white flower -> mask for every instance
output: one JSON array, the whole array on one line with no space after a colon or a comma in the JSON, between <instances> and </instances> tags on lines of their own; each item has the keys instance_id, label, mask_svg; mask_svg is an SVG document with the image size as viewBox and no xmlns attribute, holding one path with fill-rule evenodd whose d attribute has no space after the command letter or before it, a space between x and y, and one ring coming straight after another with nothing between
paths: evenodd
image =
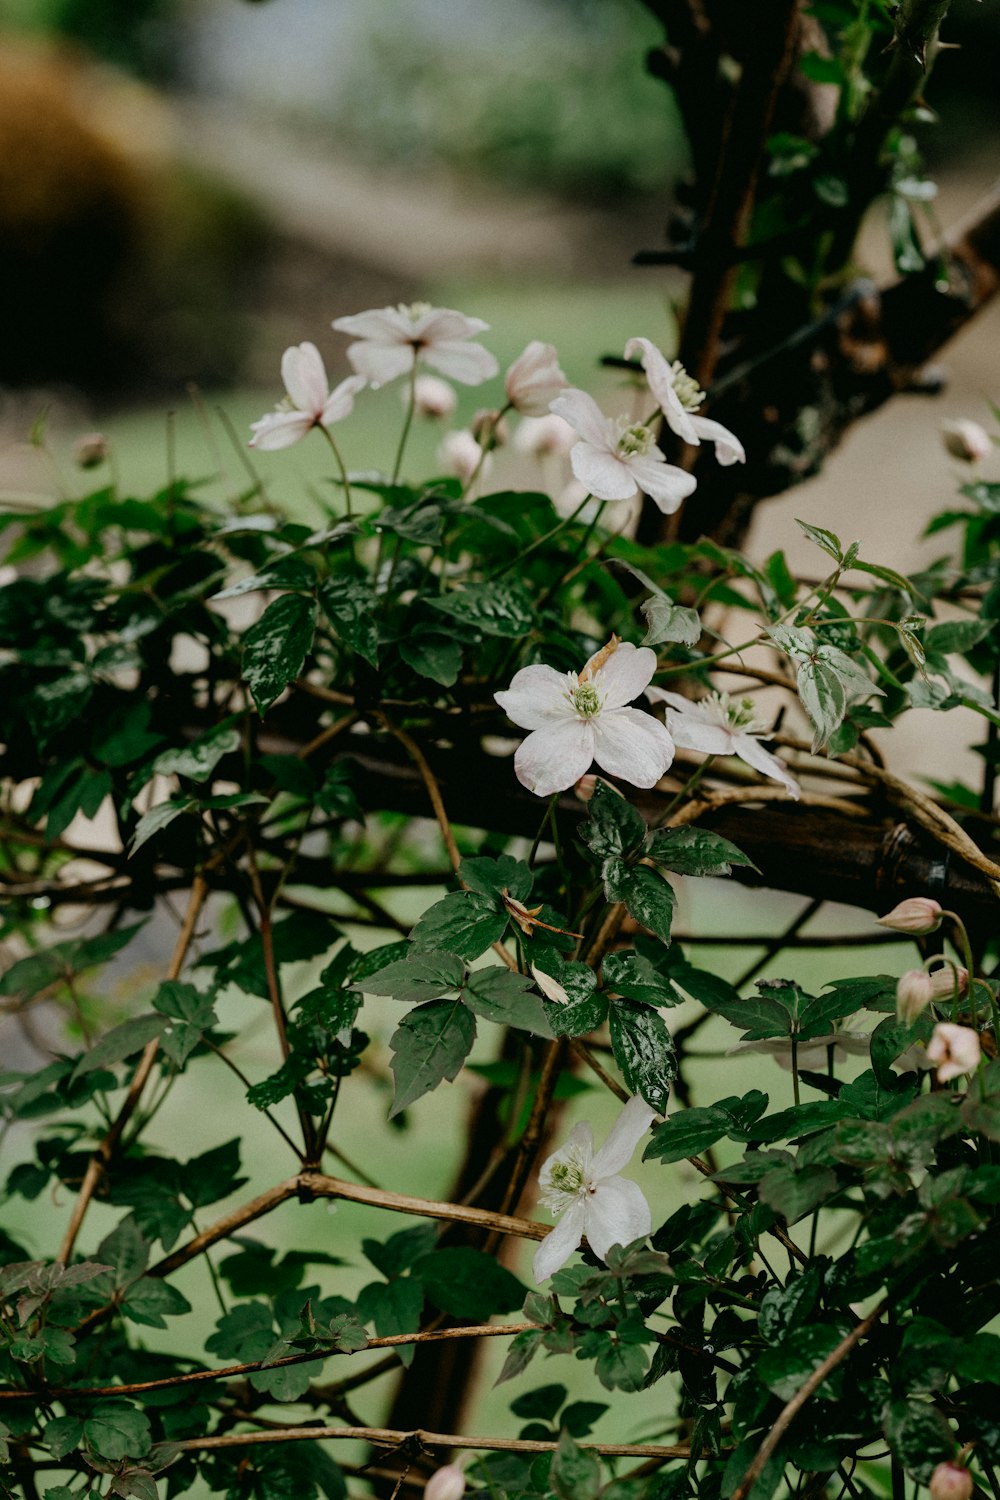
<instances>
[{"instance_id":1,"label":"white flower","mask_svg":"<svg viewBox=\"0 0 1000 1500\"><path fill-rule=\"evenodd\" d=\"M551 410L569 422L582 438L571 450L570 459L574 475L599 499L621 501L646 492L664 514L672 514L696 487L696 480L683 470L667 463L664 455L656 445L653 430L624 416L616 419L606 417L591 397L581 390L569 389L551 403Z\"/></svg>"},{"instance_id":2,"label":"white flower","mask_svg":"<svg viewBox=\"0 0 1000 1500\"><path fill-rule=\"evenodd\" d=\"M551 413L541 417L526 417L518 424L514 437L514 447L518 451L540 460L551 457L563 457L568 455L577 438L573 428L561 417Z\"/></svg>"},{"instance_id":3,"label":"white flower","mask_svg":"<svg viewBox=\"0 0 1000 1500\"><path fill-rule=\"evenodd\" d=\"M943 443L948 453L964 462L973 463L980 461L989 455L992 450L992 444L989 436L980 424L968 419L960 419L943 423L941 429Z\"/></svg>"},{"instance_id":4,"label":"white flower","mask_svg":"<svg viewBox=\"0 0 1000 1500\"><path fill-rule=\"evenodd\" d=\"M868 1055L871 1039L870 1033L836 1028L829 1033L798 1041L795 1051L796 1066L800 1069L819 1071L827 1066L832 1047L834 1061L843 1061L852 1055ZM747 1053L771 1055L783 1069L792 1070L792 1040L789 1036L741 1042L728 1050L729 1055Z\"/></svg>"},{"instance_id":5,"label":"white flower","mask_svg":"<svg viewBox=\"0 0 1000 1500\"><path fill-rule=\"evenodd\" d=\"M288 395L278 409L251 424L252 436L250 446L264 451L283 449L298 441L317 425L327 426L346 417L352 411L354 398L367 382L361 375L349 376L330 393L324 364L318 350L312 343L305 342L285 350L281 364L282 379Z\"/></svg>"},{"instance_id":6,"label":"white flower","mask_svg":"<svg viewBox=\"0 0 1000 1500\"><path fill-rule=\"evenodd\" d=\"M483 451L472 432L465 429L447 434L440 444L438 451L438 459L449 473L456 475L464 484L468 484L475 473L485 471L490 462L488 455L484 457Z\"/></svg>"},{"instance_id":7,"label":"white flower","mask_svg":"<svg viewBox=\"0 0 1000 1500\"><path fill-rule=\"evenodd\" d=\"M509 689L493 695L515 724L532 731L515 753L515 771L522 784L541 797L573 787L595 760L602 769L639 787L653 787L671 763L675 749L669 731L651 715L626 706L643 692L656 668L656 655L650 648L621 644L613 636L611 643L588 662L581 673L560 673L548 665L531 665L517 672Z\"/></svg>"},{"instance_id":8,"label":"white flower","mask_svg":"<svg viewBox=\"0 0 1000 1500\"><path fill-rule=\"evenodd\" d=\"M446 381L434 375L422 374L416 377L414 385L414 397L415 409L418 415L434 420L446 420L454 414L457 404L457 396L452 386ZM403 400L407 400L407 393L403 389Z\"/></svg>"},{"instance_id":9,"label":"white flower","mask_svg":"<svg viewBox=\"0 0 1000 1500\"><path fill-rule=\"evenodd\" d=\"M927 1047L927 1059L937 1066L937 1082L944 1083L975 1070L980 1063L981 1049L978 1034L971 1028L945 1022L936 1024Z\"/></svg>"},{"instance_id":10,"label":"white flower","mask_svg":"<svg viewBox=\"0 0 1000 1500\"><path fill-rule=\"evenodd\" d=\"M633 1096L624 1107L601 1148L595 1154L591 1126L584 1121L575 1126L563 1146L547 1158L540 1171L541 1198L546 1207L562 1218L536 1251L532 1270L537 1283L546 1280L568 1260L585 1235L594 1254L604 1261L613 1244L625 1245L652 1232L651 1209L638 1185L616 1174L626 1166L657 1113L640 1096Z\"/></svg>"},{"instance_id":11,"label":"white flower","mask_svg":"<svg viewBox=\"0 0 1000 1500\"><path fill-rule=\"evenodd\" d=\"M668 363L660 350L646 338L629 339L624 352L627 359L638 358L644 368L650 389L672 431L687 443L698 445L702 439L713 442L717 461L724 466L745 461L745 451L738 438L720 423L696 415L698 408L705 399L705 395L679 362Z\"/></svg>"},{"instance_id":12,"label":"white flower","mask_svg":"<svg viewBox=\"0 0 1000 1500\"><path fill-rule=\"evenodd\" d=\"M423 1492L424 1500L460 1500L465 1493L466 1483L463 1470L459 1464L449 1464L438 1469L430 1476Z\"/></svg>"},{"instance_id":13,"label":"white flower","mask_svg":"<svg viewBox=\"0 0 1000 1500\"><path fill-rule=\"evenodd\" d=\"M410 372L418 359L449 378L468 385L476 385L496 374L499 367L493 355L479 345L467 342L475 335L487 330L490 325L454 310L433 308L423 302L368 311L334 320L333 328L358 340L348 346L347 354L353 368L377 386Z\"/></svg>"},{"instance_id":14,"label":"white flower","mask_svg":"<svg viewBox=\"0 0 1000 1500\"><path fill-rule=\"evenodd\" d=\"M911 1025L926 1007L935 999L935 986L929 974L922 969L908 971L901 976L897 983L896 994L897 1019Z\"/></svg>"},{"instance_id":15,"label":"white flower","mask_svg":"<svg viewBox=\"0 0 1000 1500\"><path fill-rule=\"evenodd\" d=\"M508 369L505 379L505 390L511 406L524 415L532 417L541 417L548 411L550 402L568 385L568 380L559 365L557 352L554 346L538 341L532 341Z\"/></svg>"},{"instance_id":16,"label":"white flower","mask_svg":"<svg viewBox=\"0 0 1000 1500\"><path fill-rule=\"evenodd\" d=\"M760 746L759 737L769 732L756 718L753 703L747 699L734 703L725 693L713 693L696 702L664 689L650 686L645 694L653 702L665 702L667 725L678 748L697 750L710 755L735 755L763 775L784 785L793 799L800 797L799 784L790 776L783 762Z\"/></svg>"}]
</instances>

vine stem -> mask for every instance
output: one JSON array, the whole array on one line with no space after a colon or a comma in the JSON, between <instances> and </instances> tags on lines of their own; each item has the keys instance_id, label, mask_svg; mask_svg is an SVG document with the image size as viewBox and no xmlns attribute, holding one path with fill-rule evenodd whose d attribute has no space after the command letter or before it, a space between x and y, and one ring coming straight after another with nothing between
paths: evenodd
<instances>
[{"instance_id":1,"label":"vine stem","mask_svg":"<svg viewBox=\"0 0 1000 1500\"><path fill-rule=\"evenodd\" d=\"M736 1489L732 1493L730 1500L745 1500L760 1476L794 1418L826 1378L881 1318L890 1306L890 1300L887 1296L855 1327L819 1365L782 1409Z\"/></svg>"},{"instance_id":2,"label":"vine stem","mask_svg":"<svg viewBox=\"0 0 1000 1500\"><path fill-rule=\"evenodd\" d=\"M146 1046L137 1065L125 1099L118 1114L89 1160L57 1258L60 1263L69 1264L77 1237L100 1178L111 1159L125 1129L137 1107L159 1051L159 1038L154 1038ZM183 968L208 891L207 881L202 873L195 876L173 955L165 976L166 981L176 981Z\"/></svg>"},{"instance_id":3,"label":"vine stem","mask_svg":"<svg viewBox=\"0 0 1000 1500\"><path fill-rule=\"evenodd\" d=\"M534 1453L554 1453L558 1446L557 1442L439 1433L416 1429L410 1431L368 1427L328 1427L304 1426L246 1434L232 1434L184 1440L175 1446L184 1451L203 1450L273 1442L311 1440L361 1440L398 1447L412 1442L431 1448L459 1448ZM616 1444L581 1442L579 1448L610 1456L652 1457L664 1460L689 1457L692 1451L688 1445Z\"/></svg>"}]
</instances>

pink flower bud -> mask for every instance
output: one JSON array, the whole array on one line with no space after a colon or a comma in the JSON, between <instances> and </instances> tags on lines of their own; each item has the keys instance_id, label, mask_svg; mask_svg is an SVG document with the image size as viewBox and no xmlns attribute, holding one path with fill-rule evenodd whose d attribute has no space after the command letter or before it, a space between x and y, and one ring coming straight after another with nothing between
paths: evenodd
<instances>
[{"instance_id":1,"label":"pink flower bud","mask_svg":"<svg viewBox=\"0 0 1000 1500\"><path fill-rule=\"evenodd\" d=\"M465 483L469 482L479 466L486 467L482 450L472 433L466 429L450 433L445 437L439 449L438 456L449 472L455 475Z\"/></svg>"},{"instance_id":2,"label":"pink flower bud","mask_svg":"<svg viewBox=\"0 0 1000 1500\"><path fill-rule=\"evenodd\" d=\"M466 1488L465 1477L462 1468L456 1464L450 1464L438 1469L431 1476L424 1490L424 1500L461 1500Z\"/></svg>"},{"instance_id":3,"label":"pink flower bud","mask_svg":"<svg viewBox=\"0 0 1000 1500\"><path fill-rule=\"evenodd\" d=\"M74 449L74 458L79 467L86 469L94 468L108 459L110 450L107 437L101 432L91 432L83 435L77 440Z\"/></svg>"},{"instance_id":4,"label":"pink flower bud","mask_svg":"<svg viewBox=\"0 0 1000 1500\"><path fill-rule=\"evenodd\" d=\"M951 1462L946 1462L936 1466L932 1473L929 1485L931 1500L970 1500L974 1487L973 1478L967 1469Z\"/></svg>"},{"instance_id":5,"label":"pink flower bud","mask_svg":"<svg viewBox=\"0 0 1000 1500\"><path fill-rule=\"evenodd\" d=\"M443 420L451 417L455 411L457 403L456 393L448 382L434 375L422 374L416 377L414 388L415 412L424 417L435 420ZM403 395L405 400L407 394L404 388Z\"/></svg>"},{"instance_id":6,"label":"pink flower bud","mask_svg":"<svg viewBox=\"0 0 1000 1500\"><path fill-rule=\"evenodd\" d=\"M936 930L941 924L943 909L935 899L924 897L913 897L902 901L886 915L877 919L878 924L897 931L915 935L925 935Z\"/></svg>"},{"instance_id":7,"label":"pink flower bud","mask_svg":"<svg viewBox=\"0 0 1000 1500\"><path fill-rule=\"evenodd\" d=\"M957 990L959 997L967 992L969 975L966 968L947 963L929 973L929 978L932 984L934 999L951 999Z\"/></svg>"},{"instance_id":8,"label":"pink flower bud","mask_svg":"<svg viewBox=\"0 0 1000 1500\"><path fill-rule=\"evenodd\" d=\"M941 430L943 443L948 453L964 462L973 463L980 461L989 455L992 449L992 444L987 432L977 423L966 418L943 423Z\"/></svg>"},{"instance_id":9,"label":"pink flower bud","mask_svg":"<svg viewBox=\"0 0 1000 1500\"><path fill-rule=\"evenodd\" d=\"M565 419L552 413L541 417L527 417L518 424L514 439L514 446L518 451L538 459L553 457L565 457L578 439L578 435Z\"/></svg>"},{"instance_id":10,"label":"pink flower bud","mask_svg":"<svg viewBox=\"0 0 1000 1500\"><path fill-rule=\"evenodd\" d=\"M474 438L487 452L506 445L509 439L509 427L507 421L494 409L481 409L474 414L470 424L470 429Z\"/></svg>"},{"instance_id":11,"label":"pink flower bud","mask_svg":"<svg viewBox=\"0 0 1000 1500\"><path fill-rule=\"evenodd\" d=\"M538 341L532 341L510 367L505 378L505 390L511 405L524 416L543 416L548 410L549 405L569 383L558 363L558 355L554 346Z\"/></svg>"},{"instance_id":12,"label":"pink flower bud","mask_svg":"<svg viewBox=\"0 0 1000 1500\"><path fill-rule=\"evenodd\" d=\"M897 983L896 999L897 1005L897 1018L901 1021L911 1024L932 1001L935 997L933 983L929 975L924 970L913 970L904 974Z\"/></svg>"},{"instance_id":13,"label":"pink flower bud","mask_svg":"<svg viewBox=\"0 0 1000 1500\"><path fill-rule=\"evenodd\" d=\"M981 1050L978 1034L970 1028L950 1023L939 1023L935 1027L927 1047L928 1060L937 1065L937 1079L939 1083L945 1083L964 1074L972 1073L979 1065Z\"/></svg>"}]
</instances>

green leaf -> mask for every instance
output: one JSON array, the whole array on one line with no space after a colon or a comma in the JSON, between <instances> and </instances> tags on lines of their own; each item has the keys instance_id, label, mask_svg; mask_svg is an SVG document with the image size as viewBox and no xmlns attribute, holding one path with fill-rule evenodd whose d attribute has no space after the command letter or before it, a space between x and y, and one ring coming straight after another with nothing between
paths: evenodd
<instances>
[{"instance_id":1,"label":"green leaf","mask_svg":"<svg viewBox=\"0 0 1000 1500\"><path fill-rule=\"evenodd\" d=\"M390 1281L370 1283L359 1293L356 1305L361 1318L373 1320L377 1336L384 1337L415 1332L419 1329L424 1300L423 1289L419 1282L411 1277L397 1277ZM414 1346L400 1346L396 1351L404 1365L412 1363Z\"/></svg>"},{"instance_id":2,"label":"green leaf","mask_svg":"<svg viewBox=\"0 0 1000 1500\"><path fill-rule=\"evenodd\" d=\"M806 1380L842 1341L846 1331L840 1327L821 1323L792 1329L776 1347L766 1350L757 1361L756 1369L759 1377L781 1400L787 1401L797 1394ZM836 1399L843 1384L844 1368L842 1364L826 1378L818 1388L814 1399Z\"/></svg>"},{"instance_id":3,"label":"green leaf","mask_svg":"<svg viewBox=\"0 0 1000 1500\"><path fill-rule=\"evenodd\" d=\"M134 855L150 838L173 822L179 816L197 806L195 799L181 796L172 798L154 807L141 817L132 835L130 843L130 853Z\"/></svg>"},{"instance_id":4,"label":"green leaf","mask_svg":"<svg viewBox=\"0 0 1000 1500\"><path fill-rule=\"evenodd\" d=\"M599 1460L595 1454L578 1446L568 1431L564 1430L560 1433L558 1446L553 1456L549 1474L549 1481L556 1496L561 1500L595 1500L601 1488L601 1469Z\"/></svg>"},{"instance_id":5,"label":"green leaf","mask_svg":"<svg viewBox=\"0 0 1000 1500\"><path fill-rule=\"evenodd\" d=\"M820 1165L805 1165L800 1167L780 1167L769 1173L761 1180L759 1191L761 1199L780 1214L790 1226L810 1213L839 1189L838 1177L831 1168Z\"/></svg>"},{"instance_id":6,"label":"green leaf","mask_svg":"<svg viewBox=\"0 0 1000 1500\"><path fill-rule=\"evenodd\" d=\"M607 955L602 964L602 983L607 990L656 1007L664 1006L672 1007L682 1003L683 998L671 981L649 958L637 952L627 950Z\"/></svg>"},{"instance_id":7,"label":"green leaf","mask_svg":"<svg viewBox=\"0 0 1000 1500\"><path fill-rule=\"evenodd\" d=\"M522 1373L542 1345L546 1334L540 1330L526 1330L515 1336L510 1345L502 1368L496 1382L497 1385Z\"/></svg>"},{"instance_id":8,"label":"green leaf","mask_svg":"<svg viewBox=\"0 0 1000 1500\"><path fill-rule=\"evenodd\" d=\"M1000 1335L982 1332L962 1341L955 1371L963 1380L1000 1384Z\"/></svg>"},{"instance_id":9,"label":"green leaf","mask_svg":"<svg viewBox=\"0 0 1000 1500\"><path fill-rule=\"evenodd\" d=\"M548 975L561 985L568 997L568 1002L546 1002L546 1016L556 1036L580 1036L597 1029L607 1019L608 1000L597 988L597 979L592 969L583 963L564 962L554 950L546 949L533 960L534 967Z\"/></svg>"},{"instance_id":10,"label":"green leaf","mask_svg":"<svg viewBox=\"0 0 1000 1500\"><path fill-rule=\"evenodd\" d=\"M538 1036L551 1038L553 1033L544 1004L531 988L533 981L530 977L497 966L471 971L462 990L462 997L466 1005L477 1015L500 1025L511 1026Z\"/></svg>"},{"instance_id":11,"label":"green leaf","mask_svg":"<svg viewBox=\"0 0 1000 1500\"><path fill-rule=\"evenodd\" d=\"M674 1114L665 1122L654 1127L651 1140L644 1153L643 1159L660 1160L666 1163L676 1162L701 1153L726 1135L731 1124L729 1116L716 1105L688 1109Z\"/></svg>"},{"instance_id":12,"label":"green leaf","mask_svg":"<svg viewBox=\"0 0 1000 1500\"><path fill-rule=\"evenodd\" d=\"M666 643L676 643L692 647L697 645L702 633L701 619L695 609L677 604L664 594L657 592L645 600L639 608L648 627L640 645L651 647Z\"/></svg>"},{"instance_id":13,"label":"green leaf","mask_svg":"<svg viewBox=\"0 0 1000 1500\"><path fill-rule=\"evenodd\" d=\"M601 860L614 856L621 857L641 848L646 836L646 824L638 810L625 798L599 779L590 802L588 819L579 830L582 839Z\"/></svg>"},{"instance_id":14,"label":"green leaf","mask_svg":"<svg viewBox=\"0 0 1000 1500\"><path fill-rule=\"evenodd\" d=\"M403 959L392 963L364 978L362 986L365 993L390 996L395 999L407 1002L418 1002L440 998L448 992L459 989L465 977L465 965L455 953L442 950L427 949L423 951L412 951Z\"/></svg>"},{"instance_id":15,"label":"green leaf","mask_svg":"<svg viewBox=\"0 0 1000 1500\"><path fill-rule=\"evenodd\" d=\"M883 1430L897 1460L912 1476L923 1483L927 1483L935 1466L953 1458L956 1446L954 1434L941 1412L933 1405L914 1399L907 1399L888 1403L882 1414Z\"/></svg>"},{"instance_id":16,"label":"green leaf","mask_svg":"<svg viewBox=\"0 0 1000 1500\"><path fill-rule=\"evenodd\" d=\"M718 835L689 825L674 829L659 830L653 834L648 851L651 858L662 867L679 874L699 876L724 876L730 874L733 864L757 870L751 859L730 842Z\"/></svg>"},{"instance_id":17,"label":"green leaf","mask_svg":"<svg viewBox=\"0 0 1000 1500\"><path fill-rule=\"evenodd\" d=\"M531 894L534 876L526 862L501 853L497 858L482 856L464 858L459 865L458 876L469 888L496 901L501 899L504 892L518 901L525 902Z\"/></svg>"},{"instance_id":18,"label":"green leaf","mask_svg":"<svg viewBox=\"0 0 1000 1500\"><path fill-rule=\"evenodd\" d=\"M218 1025L214 1007L214 995L203 993L190 984L177 981L163 981L153 1001L155 1009L169 1018L169 1025L162 1035L161 1044L165 1053L177 1067L181 1068L198 1045L203 1034Z\"/></svg>"},{"instance_id":19,"label":"green leaf","mask_svg":"<svg viewBox=\"0 0 1000 1500\"><path fill-rule=\"evenodd\" d=\"M162 775L176 774L200 782L206 781L224 757L238 751L242 742L238 719L230 717L183 748L166 750L159 755L153 765L153 770Z\"/></svg>"},{"instance_id":20,"label":"green leaf","mask_svg":"<svg viewBox=\"0 0 1000 1500\"><path fill-rule=\"evenodd\" d=\"M757 1122L748 1130L749 1140L768 1143L781 1139L796 1139L825 1129L843 1118L847 1111L838 1100L812 1101L785 1109Z\"/></svg>"},{"instance_id":21,"label":"green leaf","mask_svg":"<svg viewBox=\"0 0 1000 1500\"><path fill-rule=\"evenodd\" d=\"M131 1403L123 1400L99 1400L84 1421L84 1435L88 1446L96 1456L114 1462L127 1458L145 1456L151 1445L151 1425L144 1413Z\"/></svg>"},{"instance_id":22,"label":"green leaf","mask_svg":"<svg viewBox=\"0 0 1000 1500\"><path fill-rule=\"evenodd\" d=\"M124 1022L107 1033L88 1051L77 1060L74 1071L74 1078L79 1078L92 1071L109 1067L139 1052L165 1029L166 1022L161 1015L147 1014Z\"/></svg>"},{"instance_id":23,"label":"green leaf","mask_svg":"<svg viewBox=\"0 0 1000 1500\"><path fill-rule=\"evenodd\" d=\"M485 1322L493 1313L509 1312L521 1307L527 1293L523 1284L491 1255L471 1248L455 1247L433 1251L417 1260L410 1273L420 1281L431 1301L442 1311L453 1317Z\"/></svg>"},{"instance_id":24,"label":"green leaf","mask_svg":"<svg viewBox=\"0 0 1000 1500\"><path fill-rule=\"evenodd\" d=\"M656 1011L634 1001L622 998L611 1001L609 1017L610 1035L614 1057L631 1094L640 1094L657 1113L663 1113L668 1105L670 1084L677 1072L676 1055L672 1038L666 1024Z\"/></svg>"},{"instance_id":25,"label":"green leaf","mask_svg":"<svg viewBox=\"0 0 1000 1500\"><path fill-rule=\"evenodd\" d=\"M843 557L843 551L842 544L836 534L829 530L806 522L798 518L794 519L804 534L837 562L841 561Z\"/></svg>"},{"instance_id":26,"label":"green leaf","mask_svg":"<svg viewBox=\"0 0 1000 1500\"><path fill-rule=\"evenodd\" d=\"M369 586L354 578L338 575L326 581L319 589L320 606L340 639L373 666L378 665L378 632L376 622L379 604L379 598Z\"/></svg>"},{"instance_id":27,"label":"green leaf","mask_svg":"<svg viewBox=\"0 0 1000 1500\"><path fill-rule=\"evenodd\" d=\"M988 636L993 628L993 621L982 619L964 619L939 623L926 630L923 640L925 651L929 654L945 655L953 653L964 654Z\"/></svg>"},{"instance_id":28,"label":"green leaf","mask_svg":"<svg viewBox=\"0 0 1000 1500\"><path fill-rule=\"evenodd\" d=\"M414 928L411 937L416 948L427 950L445 950L469 961L476 959L504 934L508 919L506 911L498 908L495 901L474 891L455 891L427 909Z\"/></svg>"},{"instance_id":29,"label":"green leaf","mask_svg":"<svg viewBox=\"0 0 1000 1500\"><path fill-rule=\"evenodd\" d=\"M122 1220L100 1244L97 1252L100 1260L112 1269L114 1288L120 1289L130 1284L144 1272L149 1259L150 1245L132 1218Z\"/></svg>"},{"instance_id":30,"label":"green leaf","mask_svg":"<svg viewBox=\"0 0 1000 1500\"><path fill-rule=\"evenodd\" d=\"M474 627L485 635L519 640L530 632L534 623L534 609L530 598L519 584L501 581L491 583L471 584L443 595L426 599L430 607L448 615L463 624Z\"/></svg>"},{"instance_id":31,"label":"green leaf","mask_svg":"<svg viewBox=\"0 0 1000 1500\"><path fill-rule=\"evenodd\" d=\"M129 1287L121 1303L122 1311L134 1323L157 1328L167 1328L166 1317L182 1315L192 1310L191 1305L179 1291L160 1278L144 1276Z\"/></svg>"},{"instance_id":32,"label":"green leaf","mask_svg":"<svg viewBox=\"0 0 1000 1500\"><path fill-rule=\"evenodd\" d=\"M299 675L312 644L316 617L316 604L313 598L297 594L284 594L270 603L260 618L243 636L243 674L260 714L264 715L292 680Z\"/></svg>"},{"instance_id":33,"label":"green leaf","mask_svg":"<svg viewBox=\"0 0 1000 1500\"><path fill-rule=\"evenodd\" d=\"M847 693L841 677L832 665L818 661L808 661L800 668L797 679L799 697L814 727L812 746L813 754L822 747L844 719L848 703Z\"/></svg>"},{"instance_id":34,"label":"green leaf","mask_svg":"<svg viewBox=\"0 0 1000 1500\"><path fill-rule=\"evenodd\" d=\"M463 645L452 637L441 635L422 628L418 628L398 641L398 648L403 661L421 677L425 677L446 688L454 685L458 678L462 665Z\"/></svg>"},{"instance_id":35,"label":"green leaf","mask_svg":"<svg viewBox=\"0 0 1000 1500\"><path fill-rule=\"evenodd\" d=\"M784 1285L771 1285L762 1299L759 1314L759 1329L762 1336L771 1343L779 1342L792 1330L801 1326L810 1316L818 1300L822 1279L819 1267L813 1263L797 1274L790 1273Z\"/></svg>"},{"instance_id":36,"label":"green leaf","mask_svg":"<svg viewBox=\"0 0 1000 1500\"><path fill-rule=\"evenodd\" d=\"M44 1442L52 1458L59 1459L75 1449L81 1442L83 1435L83 1421L75 1415L66 1415L47 1422L43 1431Z\"/></svg>"},{"instance_id":37,"label":"green leaf","mask_svg":"<svg viewBox=\"0 0 1000 1500\"><path fill-rule=\"evenodd\" d=\"M390 1119L445 1080L454 1081L475 1041L476 1024L472 1013L458 1000L438 1000L419 1007L408 1013L390 1040L393 1053L392 1068L395 1080L395 1095Z\"/></svg>"},{"instance_id":38,"label":"green leaf","mask_svg":"<svg viewBox=\"0 0 1000 1500\"><path fill-rule=\"evenodd\" d=\"M674 903L674 892L669 883L655 871L644 865L629 866L622 860L613 858L606 860L603 873L605 893L609 901L621 901L638 924L646 928L663 942L669 944Z\"/></svg>"}]
</instances>

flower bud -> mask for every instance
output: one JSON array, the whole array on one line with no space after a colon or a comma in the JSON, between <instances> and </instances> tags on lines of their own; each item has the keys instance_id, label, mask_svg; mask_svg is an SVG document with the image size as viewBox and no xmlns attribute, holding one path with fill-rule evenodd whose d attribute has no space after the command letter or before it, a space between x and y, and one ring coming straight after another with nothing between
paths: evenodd
<instances>
[{"instance_id":1,"label":"flower bud","mask_svg":"<svg viewBox=\"0 0 1000 1500\"><path fill-rule=\"evenodd\" d=\"M553 413L539 417L525 417L518 425L514 439L514 445L517 450L539 460L550 457L565 457L578 439L578 435L565 419Z\"/></svg>"},{"instance_id":2,"label":"flower bud","mask_svg":"<svg viewBox=\"0 0 1000 1500\"><path fill-rule=\"evenodd\" d=\"M438 451L439 460L449 472L455 475L465 483L469 482L483 460L483 452L473 434L468 429L449 433L443 440Z\"/></svg>"},{"instance_id":3,"label":"flower bud","mask_svg":"<svg viewBox=\"0 0 1000 1500\"><path fill-rule=\"evenodd\" d=\"M558 363L558 355L554 346L538 341L532 341L510 367L505 378L505 390L511 405L520 413L527 416L543 416L548 410L549 404L569 383Z\"/></svg>"},{"instance_id":4,"label":"flower bud","mask_svg":"<svg viewBox=\"0 0 1000 1500\"><path fill-rule=\"evenodd\" d=\"M950 1023L939 1023L935 1027L927 1047L928 1060L937 1065L937 1082L944 1083L965 1074L972 1073L979 1065L981 1050L978 1034L970 1028Z\"/></svg>"},{"instance_id":5,"label":"flower bud","mask_svg":"<svg viewBox=\"0 0 1000 1500\"><path fill-rule=\"evenodd\" d=\"M91 432L83 435L78 439L74 447L74 460L81 469L90 469L96 467L108 459L110 450L107 438L102 432Z\"/></svg>"},{"instance_id":6,"label":"flower bud","mask_svg":"<svg viewBox=\"0 0 1000 1500\"><path fill-rule=\"evenodd\" d=\"M943 909L935 899L924 897L913 897L902 901L887 914L877 919L877 923L893 930L915 935L926 935L936 930L941 924Z\"/></svg>"},{"instance_id":7,"label":"flower bud","mask_svg":"<svg viewBox=\"0 0 1000 1500\"><path fill-rule=\"evenodd\" d=\"M937 1464L932 1473L929 1484L931 1500L970 1500L974 1487L973 1478L967 1469L951 1462Z\"/></svg>"},{"instance_id":8,"label":"flower bud","mask_svg":"<svg viewBox=\"0 0 1000 1500\"><path fill-rule=\"evenodd\" d=\"M470 424L472 434L476 441L488 452L500 447L506 446L509 440L509 425L496 409L481 409L474 414Z\"/></svg>"},{"instance_id":9,"label":"flower bud","mask_svg":"<svg viewBox=\"0 0 1000 1500\"><path fill-rule=\"evenodd\" d=\"M976 422L964 419L943 423L941 430L943 443L948 453L964 462L973 463L978 462L988 456L992 448L991 440L983 428Z\"/></svg>"},{"instance_id":10,"label":"flower bud","mask_svg":"<svg viewBox=\"0 0 1000 1500\"><path fill-rule=\"evenodd\" d=\"M466 1488L465 1477L462 1468L456 1464L449 1464L435 1471L431 1476L424 1490L424 1500L461 1500Z\"/></svg>"},{"instance_id":11,"label":"flower bud","mask_svg":"<svg viewBox=\"0 0 1000 1500\"><path fill-rule=\"evenodd\" d=\"M417 375L414 385L414 406L418 415L434 420L446 420L454 414L457 404L457 396L452 386L446 381L436 376L428 374ZM403 395L405 400L406 393L404 388Z\"/></svg>"},{"instance_id":12,"label":"flower bud","mask_svg":"<svg viewBox=\"0 0 1000 1500\"><path fill-rule=\"evenodd\" d=\"M932 985L934 998L947 1000L953 997L957 990L959 997L967 992L969 975L966 968L947 963L929 973L929 978Z\"/></svg>"},{"instance_id":13,"label":"flower bud","mask_svg":"<svg viewBox=\"0 0 1000 1500\"><path fill-rule=\"evenodd\" d=\"M933 984L929 975L924 970L914 970L906 972L898 981L896 993L897 1011L897 1019L910 1025L932 1001L935 997Z\"/></svg>"}]
</instances>

